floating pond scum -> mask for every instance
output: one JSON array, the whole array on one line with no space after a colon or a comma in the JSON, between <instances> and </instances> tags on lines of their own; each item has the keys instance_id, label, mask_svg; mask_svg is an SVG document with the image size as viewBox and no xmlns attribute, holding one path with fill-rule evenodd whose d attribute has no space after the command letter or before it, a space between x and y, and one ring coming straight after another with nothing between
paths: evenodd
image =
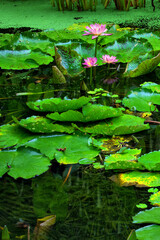
<instances>
[{"instance_id":1,"label":"floating pond scum","mask_svg":"<svg viewBox=\"0 0 160 240\"><path fill-rule=\"evenodd\" d=\"M159 239L159 212L160 160L159 129L160 119L159 112L160 106L160 43L160 33L141 30L124 29L117 25L109 26L96 36L92 25L84 35L86 24L80 28L78 24L72 28L61 31L27 32L12 34L1 34L0 43L0 65L2 72L0 83L6 86L2 92L3 105L2 110L2 124L0 128L0 176L6 187L2 186L2 200L10 195L7 189L13 193L10 204L16 200L20 201L24 190L26 197L32 188L32 199L28 196L28 202L33 201L33 208L29 209L30 215L20 222L31 222L34 227L34 239L41 239L36 237L44 234L43 227L50 229L47 233L53 235L48 239L68 239L76 235L68 233L71 221L77 231L77 226L80 232L79 239L113 239L118 238L132 240L154 240ZM111 217L125 207L119 222L116 215L111 228L107 227L110 222L108 212L113 205L115 200L115 211L109 213ZM155 207L136 213L136 203L138 208L147 208L149 203ZM95 213L100 225L93 231L95 224L92 220ZM150 136L150 149L145 147L145 136ZM126 216L133 216L133 225L129 219L129 230L127 227ZM134 231L136 223L148 224ZM25 225L28 232L24 237L29 236L29 223ZM121 233L121 223L126 223L123 227L125 233ZM123 196L124 200L119 200L119 191ZM112 229L114 233L107 233L105 229ZM27 212L25 203L21 202L22 207ZM8 91L11 84L11 101ZM32 220L38 218L36 227ZM76 222L79 218L83 224ZM6 226L3 231L8 233ZM61 234L62 229L65 229L65 233ZM88 227L84 229L87 220ZM15 106L19 109L14 112ZM147 194L145 188L149 188ZM111 192L114 197L110 198ZM58 238L52 237L57 234ZM140 194L140 199L136 196ZM7 109L6 113L3 108ZM141 202L142 198L145 203Z\"/></svg>"}]
</instances>

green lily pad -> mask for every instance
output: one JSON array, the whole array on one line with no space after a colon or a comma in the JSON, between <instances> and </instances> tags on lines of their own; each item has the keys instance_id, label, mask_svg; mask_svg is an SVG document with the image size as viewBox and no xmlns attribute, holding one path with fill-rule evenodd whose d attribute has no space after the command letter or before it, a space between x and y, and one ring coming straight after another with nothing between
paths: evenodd
<instances>
[{"instance_id":1,"label":"green lily pad","mask_svg":"<svg viewBox=\"0 0 160 240\"><path fill-rule=\"evenodd\" d=\"M0 172L0 176L2 176L7 172L12 177L16 179L20 177L27 179L30 178L34 177L35 175L39 175L43 173L48 170L49 166L51 165L49 159L36 151L32 149L26 148L22 147L24 148L19 148L18 150L2 151L0 153L1 168Z\"/></svg>"},{"instance_id":2,"label":"green lily pad","mask_svg":"<svg viewBox=\"0 0 160 240\"><path fill-rule=\"evenodd\" d=\"M149 201L152 205L157 206L159 206L160 208L160 191L159 191L155 193L150 196Z\"/></svg>"},{"instance_id":3,"label":"green lily pad","mask_svg":"<svg viewBox=\"0 0 160 240\"><path fill-rule=\"evenodd\" d=\"M6 124L8 125L4 125L0 126L0 148L6 148L17 145L18 144L22 144L32 139L34 137L31 134L26 131L16 124L11 124L13 125Z\"/></svg>"},{"instance_id":4,"label":"green lily pad","mask_svg":"<svg viewBox=\"0 0 160 240\"><path fill-rule=\"evenodd\" d=\"M83 96L78 99L63 99L63 100L60 98L54 98L39 100L35 102L29 102L27 103L28 107L32 109L33 110L43 112L64 112L70 110L75 110L80 108L84 105L88 103L90 100L91 99Z\"/></svg>"},{"instance_id":5,"label":"green lily pad","mask_svg":"<svg viewBox=\"0 0 160 240\"><path fill-rule=\"evenodd\" d=\"M123 173L111 176L110 179L115 182L119 184L121 186L130 186L135 185L137 187L155 187L160 186L160 174L158 173L148 172L132 171L134 172L127 173Z\"/></svg>"},{"instance_id":6,"label":"green lily pad","mask_svg":"<svg viewBox=\"0 0 160 240\"><path fill-rule=\"evenodd\" d=\"M52 159L56 158L57 161L62 164L73 164L77 163L82 159L86 158L92 160L93 158L99 154L99 151L93 148L88 146L88 136L70 135L54 135L52 136L45 136L39 137L25 144L27 146L40 150L40 152L44 154L52 160Z\"/></svg>"},{"instance_id":7,"label":"green lily pad","mask_svg":"<svg viewBox=\"0 0 160 240\"><path fill-rule=\"evenodd\" d=\"M105 158L104 165L106 170L113 169L141 169L141 170L145 168L139 163L138 162L138 156L141 152L141 150L139 149L125 149L123 153L119 153L108 155L110 156L105 156Z\"/></svg>"},{"instance_id":8,"label":"green lily pad","mask_svg":"<svg viewBox=\"0 0 160 240\"><path fill-rule=\"evenodd\" d=\"M142 211L141 211L133 217L133 223L149 223L160 224L160 207L154 207L148 210Z\"/></svg>"},{"instance_id":9,"label":"green lily pad","mask_svg":"<svg viewBox=\"0 0 160 240\"><path fill-rule=\"evenodd\" d=\"M25 128L30 131L34 133L48 133L59 132L64 133L62 132L68 133L72 133L74 132L74 128L71 126L57 124L53 124L51 120L44 117L38 116L33 116L25 119L19 120L21 121L16 121L15 117L14 119L20 126Z\"/></svg>"},{"instance_id":10,"label":"green lily pad","mask_svg":"<svg viewBox=\"0 0 160 240\"><path fill-rule=\"evenodd\" d=\"M131 63L129 63L124 74L124 77L136 77L147 74L153 71L157 66L160 62L160 52L158 55L150 59L145 60L140 63L136 68L131 70L129 64ZM130 70L128 70L129 68Z\"/></svg>"},{"instance_id":11,"label":"green lily pad","mask_svg":"<svg viewBox=\"0 0 160 240\"><path fill-rule=\"evenodd\" d=\"M144 124L144 119L131 115L124 114L122 116L114 118L110 120L104 121L97 124L90 124L89 126L85 127L79 127L75 124L72 124L73 126L83 132L87 133L91 133L95 135L100 135L98 134L111 136L114 135L122 135L134 133L145 130L149 129L151 127L147 124Z\"/></svg>"},{"instance_id":12,"label":"green lily pad","mask_svg":"<svg viewBox=\"0 0 160 240\"><path fill-rule=\"evenodd\" d=\"M142 155L138 160L138 162L144 166L147 170L154 171L160 171L160 151L153 151L155 152L151 152L147 154Z\"/></svg>"},{"instance_id":13,"label":"green lily pad","mask_svg":"<svg viewBox=\"0 0 160 240\"><path fill-rule=\"evenodd\" d=\"M3 69L9 69L18 70L27 69L36 68L43 64L48 65L51 61L52 63L53 59L51 56L43 54L44 53L36 51L32 52L32 51L27 49L23 50L2 50L1 48L0 53L0 67Z\"/></svg>"},{"instance_id":14,"label":"green lily pad","mask_svg":"<svg viewBox=\"0 0 160 240\"><path fill-rule=\"evenodd\" d=\"M160 84L157 84L153 82L145 82L139 86L143 87L141 88L145 88L151 90L153 92L155 92L160 93Z\"/></svg>"},{"instance_id":15,"label":"green lily pad","mask_svg":"<svg viewBox=\"0 0 160 240\"><path fill-rule=\"evenodd\" d=\"M159 240L160 232L160 226L158 225L150 225L148 226L147 226L140 228L137 230L136 231L136 236L138 240Z\"/></svg>"},{"instance_id":16,"label":"green lily pad","mask_svg":"<svg viewBox=\"0 0 160 240\"><path fill-rule=\"evenodd\" d=\"M47 117L57 121L69 121L73 122L77 121L82 122L86 122L102 120L108 118L116 117L122 115L122 113L121 109L101 105L97 104L88 104L82 107L82 113L77 111L70 110L66 112L60 114L56 112L57 113L52 113L47 115Z\"/></svg>"},{"instance_id":17,"label":"green lily pad","mask_svg":"<svg viewBox=\"0 0 160 240\"><path fill-rule=\"evenodd\" d=\"M130 108L128 109L144 112L148 112L155 111L156 110L156 106L154 104L160 105L160 94L150 91L152 90L141 88L143 89L138 88L128 93L128 94L124 99L123 97L122 103L124 106Z\"/></svg>"}]
</instances>

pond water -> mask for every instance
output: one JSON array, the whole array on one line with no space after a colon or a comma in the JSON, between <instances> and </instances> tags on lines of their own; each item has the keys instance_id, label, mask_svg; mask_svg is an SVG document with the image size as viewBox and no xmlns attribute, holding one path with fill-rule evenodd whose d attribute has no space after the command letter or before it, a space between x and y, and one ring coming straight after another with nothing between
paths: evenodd
<instances>
[{"instance_id":1,"label":"pond water","mask_svg":"<svg viewBox=\"0 0 160 240\"><path fill-rule=\"evenodd\" d=\"M1 194L0 205L1 214L0 221L0 228L7 224L11 239L49 239L62 240L73 239L77 240L81 239L104 240L122 240L127 239L132 229L137 229L143 226L132 223L132 217L140 210L135 206L140 203L145 203L150 207L148 200L150 195L146 188L137 188L133 186L125 187L121 187L109 179L115 172L121 172L125 171L114 170L106 171L102 169L95 169L90 165L71 164L61 165L54 161L47 172L28 180L20 178L15 180L5 174L1 179L0 190ZM86 69L86 73L72 78L67 77L67 84L53 84L52 62L47 66L43 65L36 69L24 70L1 70L0 77L1 125L14 122L12 116L21 119L34 115L35 111L30 110L25 102L54 97L66 98L77 98L83 95L88 96L87 91L102 88L103 92L107 91L113 94L119 95L119 99L123 99L129 91L138 88L142 83L151 81L158 84L159 82L159 69L151 73L134 78L123 78L121 76L125 69L125 63L117 64L111 68L111 73L118 69L118 73L106 78L106 66L96 69L96 80L90 87L89 82L89 69ZM160 125L151 125L149 130L139 132L133 134L139 142L133 147L142 148L142 154L160 150ZM37 219L43 218L50 215L56 215L56 223L50 228L46 228L39 236L36 229ZM101 95L93 100L104 105L108 105L117 106L113 98L106 98L106 96ZM160 122L160 117L159 112L153 112L153 119ZM30 226L30 232L28 232L28 226Z\"/></svg>"}]
</instances>

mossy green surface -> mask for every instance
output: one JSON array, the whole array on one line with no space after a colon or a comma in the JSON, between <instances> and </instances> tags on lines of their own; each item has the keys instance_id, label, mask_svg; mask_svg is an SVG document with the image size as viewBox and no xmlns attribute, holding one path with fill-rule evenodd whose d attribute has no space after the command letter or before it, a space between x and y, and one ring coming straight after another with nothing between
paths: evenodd
<instances>
[{"instance_id":1,"label":"mossy green surface","mask_svg":"<svg viewBox=\"0 0 160 240\"><path fill-rule=\"evenodd\" d=\"M90 23L113 23L122 24L125 26L130 26L147 28L160 29L160 0L154 0L155 8L155 12L153 12L153 8L151 5L151 0L146 0L146 8L139 8L135 9L131 6L129 11L120 11L115 8L115 5L113 0L109 6L105 10L103 5L99 2L97 6L96 12L90 11L84 11L78 12L76 8L72 11L65 10L64 12L58 11L57 6L53 8L49 0L0 0L0 28L20 28L24 27L38 29L55 29L55 30L67 28L75 23L89 22ZM81 17L80 19L76 20L77 17Z\"/></svg>"}]
</instances>

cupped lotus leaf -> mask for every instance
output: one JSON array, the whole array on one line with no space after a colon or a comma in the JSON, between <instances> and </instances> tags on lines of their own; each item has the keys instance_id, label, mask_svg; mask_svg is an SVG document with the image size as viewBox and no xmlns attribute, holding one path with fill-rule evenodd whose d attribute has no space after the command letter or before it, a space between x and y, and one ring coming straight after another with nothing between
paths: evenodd
<instances>
[{"instance_id":1,"label":"cupped lotus leaf","mask_svg":"<svg viewBox=\"0 0 160 240\"><path fill-rule=\"evenodd\" d=\"M51 136L45 136L39 137L25 144L27 146L40 150L40 152L44 154L51 159L51 160L55 158L59 163L66 164L74 164L79 162L79 160L86 158L91 160L99 154L99 151L93 148L88 146L88 136L70 135L55 135Z\"/></svg>"},{"instance_id":2,"label":"cupped lotus leaf","mask_svg":"<svg viewBox=\"0 0 160 240\"><path fill-rule=\"evenodd\" d=\"M155 187L160 186L160 175L159 173L147 172L133 171L133 172L117 174L110 177L111 180L117 183L121 186L130 186L135 185L137 187Z\"/></svg>"},{"instance_id":3,"label":"cupped lotus leaf","mask_svg":"<svg viewBox=\"0 0 160 240\"><path fill-rule=\"evenodd\" d=\"M151 225L150 225L137 229L136 232L136 236L138 240L159 240L160 232L160 226L155 224Z\"/></svg>"},{"instance_id":4,"label":"cupped lotus leaf","mask_svg":"<svg viewBox=\"0 0 160 240\"><path fill-rule=\"evenodd\" d=\"M127 149L122 152L124 153L120 153L112 154L110 156L106 156L105 158L104 165L106 170L115 169L128 169L126 170L133 169L138 169L143 170L144 168L139 162L138 164L137 158L138 160L138 156L141 152L141 150L139 149Z\"/></svg>"},{"instance_id":5,"label":"cupped lotus leaf","mask_svg":"<svg viewBox=\"0 0 160 240\"><path fill-rule=\"evenodd\" d=\"M138 162L144 166L147 170L154 171L160 171L160 151L153 151L155 152L151 152L147 154L142 155L138 160Z\"/></svg>"},{"instance_id":6,"label":"cupped lotus leaf","mask_svg":"<svg viewBox=\"0 0 160 240\"><path fill-rule=\"evenodd\" d=\"M3 69L9 69L18 70L27 69L36 68L43 64L47 65L54 60L53 59L51 56L50 56L37 51L32 52L31 50L26 49L24 50L0 50L0 67Z\"/></svg>"},{"instance_id":7,"label":"cupped lotus leaf","mask_svg":"<svg viewBox=\"0 0 160 240\"><path fill-rule=\"evenodd\" d=\"M20 177L27 179L30 178L34 177L35 175L39 175L43 173L48 170L49 166L51 165L49 159L36 151L32 149L21 147L23 148L18 148L18 150L2 151L0 153L1 168L0 172L0 176L1 176L8 171L8 175L16 179Z\"/></svg>"},{"instance_id":8,"label":"cupped lotus leaf","mask_svg":"<svg viewBox=\"0 0 160 240\"><path fill-rule=\"evenodd\" d=\"M149 201L152 205L160 207L160 191L158 191L158 192L151 195L149 199Z\"/></svg>"},{"instance_id":9,"label":"cupped lotus leaf","mask_svg":"<svg viewBox=\"0 0 160 240\"><path fill-rule=\"evenodd\" d=\"M104 54L108 54L111 56L116 56L119 61L125 63L130 62L134 59L137 59L140 55L144 55L149 53L148 52L152 51L152 47L147 41L143 43L144 42L139 42L132 39L128 40L128 39L123 38L118 41L116 41L112 44L108 44L104 50L107 52Z\"/></svg>"},{"instance_id":10,"label":"cupped lotus leaf","mask_svg":"<svg viewBox=\"0 0 160 240\"><path fill-rule=\"evenodd\" d=\"M0 148L6 148L17 145L18 144L22 144L33 138L30 133L29 133L16 124L11 124L13 125L6 124L8 125L4 125L0 126Z\"/></svg>"},{"instance_id":11,"label":"cupped lotus leaf","mask_svg":"<svg viewBox=\"0 0 160 240\"><path fill-rule=\"evenodd\" d=\"M68 99L54 98L39 100L35 102L29 102L27 103L28 107L32 109L33 110L43 112L64 112L70 110L75 110L80 108L84 105L88 103L90 100L91 99L83 96L77 99Z\"/></svg>"},{"instance_id":12,"label":"cupped lotus leaf","mask_svg":"<svg viewBox=\"0 0 160 240\"><path fill-rule=\"evenodd\" d=\"M154 207L148 210L142 211L141 211L133 217L133 223L138 223L136 224L145 223L149 223L160 224L160 207Z\"/></svg>"},{"instance_id":13,"label":"cupped lotus leaf","mask_svg":"<svg viewBox=\"0 0 160 240\"><path fill-rule=\"evenodd\" d=\"M21 34L20 33L18 37L17 35L16 41L13 42L13 46L16 47L20 45L22 47L26 47L24 48L30 49L34 51L34 50L38 49L44 53L51 54L49 55L54 56L55 54L54 44L51 40L37 32L38 33L29 32L25 32Z\"/></svg>"},{"instance_id":14,"label":"cupped lotus leaf","mask_svg":"<svg viewBox=\"0 0 160 240\"><path fill-rule=\"evenodd\" d=\"M25 119L20 120L19 122L14 119L21 127L25 128L30 131L36 133L48 133L59 132L64 133L62 132L68 133L72 133L74 132L74 128L71 126L57 124L53 124L51 120L41 116L33 116Z\"/></svg>"},{"instance_id":15,"label":"cupped lotus leaf","mask_svg":"<svg viewBox=\"0 0 160 240\"><path fill-rule=\"evenodd\" d=\"M82 113L77 111L70 110L66 112L60 114L56 112L57 113L52 113L47 115L47 117L52 119L56 121L67 121L76 122L74 121L82 122L86 122L102 120L108 118L116 117L122 115L122 113L121 109L101 105L97 104L88 104L82 107Z\"/></svg>"},{"instance_id":16,"label":"cupped lotus leaf","mask_svg":"<svg viewBox=\"0 0 160 240\"><path fill-rule=\"evenodd\" d=\"M56 64L60 71L65 75L67 75L71 77L75 77L83 72L84 72L84 68L82 67L81 60L82 58L75 50L71 49L71 46L68 47L64 46L59 46L57 47L59 48L55 47L55 58Z\"/></svg>"},{"instance_id":17,"label":"cupped lotus leaf","mask_svg":"<svg viewBox=\"0 0 160 240\"><path fill-rule=\"evenodd\" d=\"M145 88L151 90L153 92L155 92L160 93L160 84L159 84L152 82L145 82L139 86L143 87L141 88Z\"/></svg>"},{"instance_id":18,"label":"cupped lotus leaf","mask_svg":"<svg viewBox=\"0 0 160 240\"><path fill-rule=\"evenodd\" d=\"M53 82L55 84L65 84L66 82L66 80L64 76L61 71L56 67L58 66L52 66L52 70Z\"/></svg>"},{"instance_id":19,"label":"cupped lotus leaf","mask_svg":"<svg viewBox=\"0 0 160 240\"><path fill-rule=\"evenodd\" d=\"M128 109L144 112L148 112L155 111L156 110L156 106L153 104L160 105L160 94L155 92L150 91L152 90L141 88L143 89L138 88L138 89L133 90L130 92L128 94L124 99L123 97L122 103L124 106L130 108Z\"/></svg>"},{"instance_id":20,"label":"cupped lotus leaf","mask_svg":"<svg viewBox=\"0 0 160 240\"><path fill-rule=\"evenodd\" d=\"M147 74L151 72L157 67L160 62L160 52L158 55L150 59L145 60L140 63L135 69L128 71L129 67L128 68L129 64L128 65L124 74L124 77L136 77Z\"/></svg>"},{"instance_id":21,"label":"cupped lotus leaf","mask_svg":"<svg viewBox=\"0 0 160 240\"><path fill-rule=\"evenodd\" d=\"M144 124L144 119L131 115L125 114L121 116L114 118L110 120L104 121L97 124L90 124L89 126L85 127L79 127L75 124L72 124L73 126L83 132L95 134L93 135L99 135L99 134L111 136L114 135L122 135L134 133L141 131L146 130L150 128L149 124Z\"/></svg>"}]
</instances>

